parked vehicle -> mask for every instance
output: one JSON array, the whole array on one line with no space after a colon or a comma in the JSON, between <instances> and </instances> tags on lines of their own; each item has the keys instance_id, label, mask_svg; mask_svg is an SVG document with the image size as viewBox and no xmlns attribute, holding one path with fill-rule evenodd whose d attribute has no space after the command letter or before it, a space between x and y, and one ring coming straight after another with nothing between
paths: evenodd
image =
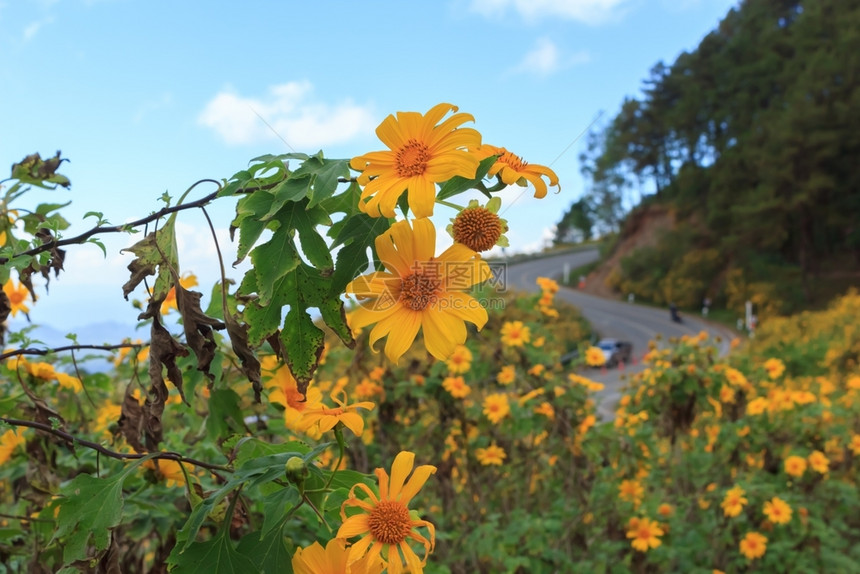
<instances>
[{"instance_id":1,"label":"parked vehicle","mask_svg":"<svg viewBox=\"0 0 860 574\"><path fill-rule=\"evenodd\" d=\"M613 368L617 366L621 363L630 363L632 359L633 348L632 343L615 339L606 338L601 340L595 345L603 351L605 358L605 363L608 368Z\"/></svg>"}]
</instances>

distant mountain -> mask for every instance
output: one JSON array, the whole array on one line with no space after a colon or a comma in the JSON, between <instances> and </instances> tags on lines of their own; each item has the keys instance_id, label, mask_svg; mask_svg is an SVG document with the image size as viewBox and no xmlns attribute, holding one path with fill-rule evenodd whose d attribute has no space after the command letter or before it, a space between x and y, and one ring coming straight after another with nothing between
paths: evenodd
<instances>
[{"instance_id":1,"label":"distant mountain","mask_svg":"<svg viewBox=\"0 0 860 574\"><path fill-rule=\"evenodd\" d=\"M66 335L71 333L76 335L78 344L85 345L109 345L121 343L124 339L129 338L133 340L140 339L145 341L149 339L148 329L144 328L139 330L133 325L110 321L105 321L77 327L73 329L63 330L47 325L36 325L28 332L28 338L33 341L38 341L42 344L33 344L32 347L39 348L43 347L54 348L74 344ZM88 350L81 352L85 355L93 356L104 355L105 360L94 359L88 361L80 367L92 372L104 372L111 368L110 356L109 352L100 352L96 350ZM14 321L10 326L10 331L14 332L27 326L25 322Z\"/></svg>"}]
</instances>

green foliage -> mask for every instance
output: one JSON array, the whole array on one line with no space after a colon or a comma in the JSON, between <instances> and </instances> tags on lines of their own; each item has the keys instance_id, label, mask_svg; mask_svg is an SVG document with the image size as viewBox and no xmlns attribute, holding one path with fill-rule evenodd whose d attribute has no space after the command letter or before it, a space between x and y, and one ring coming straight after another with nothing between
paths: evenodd
<instances>
[{"instance_id":1,"label":"green foliage","mask_svg":"<svg viewBox=\"0 0 860 574\"><path fill-rule=\"evenodd\" d=\"M621 269L615 283L645 299L660 302L667 298L699 300L704 290L715 303L730 299L721 275L734 268L759 287L753 294L763 297L773 290L781 296L771 311L785 313L820 305L845 290L821 288L842 278L846 260L855 265L860 236L853 222L860 218L859 178L853 159L860 151L856 130L860 92L855 82L845 80L855 75L854 55L860 45L860 10L835 0L747 2L732 10L692 51L683 53L671 64L657 63L644 83L642 98L625 100L616 116L591 136L583 157L583 171L590 180L590 190L584 199L602 229L618 229L621 211L637 203L665 205L677 210L681 222L699 229L707 241L685 245L689 250L714 250L721 266L701 286L697 268L674 262L660 266L660 272L673 276L662 289L637 269ZM630 257L652 261L654 254L636 253ZM673 245L664 241L657 249L669 253ZM636 196L642 192L650 195L642 202Z\"/></svg>"},{"instance_id":2,"label":"green foliage","mask_svg":"<svg viewBox=\"0 0 860 574\"><path fill-rule=\"evenodd\" d=\"M63 562L68 564L85 559L88 553L87 548L91 544L97 553L106 549L110 542L110 533L121 521L123 510L122 490L124 481L145 459L139 459L114 476L107 478L97 478L87 474L80 474L58 491L60 499L48 508L57 509L57 527L51 540L63 541Z\"/></svg>"}]
</instances>

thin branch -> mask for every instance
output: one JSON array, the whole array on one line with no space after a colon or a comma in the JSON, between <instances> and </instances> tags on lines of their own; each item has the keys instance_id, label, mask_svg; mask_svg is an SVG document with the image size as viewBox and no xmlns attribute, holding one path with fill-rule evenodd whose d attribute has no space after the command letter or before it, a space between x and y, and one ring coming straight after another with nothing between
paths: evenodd
<instances>
[{"instance_id":1,"label":"thin branch","mask_svg":"<svg viewBox=\"0 0 860 574\"><path fill-rule=\"evenodd\" d=\"M37 429L54 435L73 445L77 444L94 450L109 457L120 460L135 460L143 458L152 453L137 454L117 452L109 449L97 443L79 438L67 432L54 428L50 425L34 421L15 419L0 417L0 421L13 426L22 426ZM186 457L176 452L158 452L153 458L187 463L213 471L234 472L231 468Z\"/></svg>"},{"instance_id":2,"label":"thin branch","mask_svg":"<svg viewBox=\"0 0 860 574\"><path fill-rule=\"evenodd\" d=\"M123 348L136 348L145 346L147 344L137 343L123 343L112 345L72 345L48 349L27 348L7 351L0 354L0 361L13 356L24 355L33 355L44 356L59 352L88 349L99 350L104 350L108 351Z\"/></svg>"}]
</instances>

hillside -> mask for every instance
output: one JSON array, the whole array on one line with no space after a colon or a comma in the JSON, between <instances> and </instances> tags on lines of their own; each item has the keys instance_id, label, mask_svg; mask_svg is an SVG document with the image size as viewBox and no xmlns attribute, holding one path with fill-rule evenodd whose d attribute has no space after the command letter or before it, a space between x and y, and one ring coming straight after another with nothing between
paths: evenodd
<instances>
[{"instance_id":1,"label":"hillside","mask_svg":"<svg viewBox=\"0 0 860 574\"><path fill-rule=\"evenodd\" d=\"M559 238L618 232L620 240L605 266L596 273L590 288L601 289L607 284L616 291L661 304L671 301L694 308L707 296L718 306L740 311L746 299L755 302L760 318L820 307L860 281L860 173L854 166L860 145L860 5L832 0L764 0L739 4L693 51L682 53L673 64L657 63L644 83L641 97L626 99L616 117L589 137L587 151L580 157L588 183L587 196L573 205L559 223Z\"/></svg>"}]
</instances>

